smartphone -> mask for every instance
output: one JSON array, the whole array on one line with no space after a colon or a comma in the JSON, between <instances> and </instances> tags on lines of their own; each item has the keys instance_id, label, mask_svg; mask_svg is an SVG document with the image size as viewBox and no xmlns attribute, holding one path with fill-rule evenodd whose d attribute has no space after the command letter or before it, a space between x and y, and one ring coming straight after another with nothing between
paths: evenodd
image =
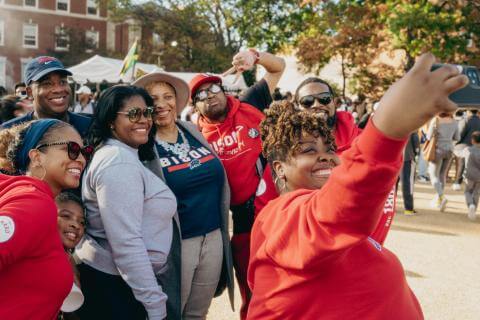
<instances>
[{"instance_id":1,"label":"smartphone","mask_svg":"<svg viewBox=\"0 0 480 320\"><path fill-rule=\"evenodd\" d=\"M461 69L461 72L469 78L469 82L467 86L453 93L449 96L450 100L456 103L459 107L466 108L476 108L480 109L480 74L478 68L474 66L462 65L454 65ZM434 64L431 70L433 71L444 65L442 64Z\"/></svg>"}]
</instances>

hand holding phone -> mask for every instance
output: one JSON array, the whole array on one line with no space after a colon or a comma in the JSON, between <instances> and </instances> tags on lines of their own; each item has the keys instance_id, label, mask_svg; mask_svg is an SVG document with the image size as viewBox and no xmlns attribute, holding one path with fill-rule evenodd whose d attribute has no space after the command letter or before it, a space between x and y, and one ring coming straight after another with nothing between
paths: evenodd
<instances>
[{"instance_id":1,"label":"hand holding phone","mask_svg":"<svg viewBox=\"0 0 480 320\"><path fill-rule=\"evenodd\" d=\"M475 66L461 65L454 65L459 69L461 73L467 76L470 82L463 88L450 94L449 98L454 102L460 107L467 107L480 109L480 74L479 70ZM441 67L444 64L434 64L431 69L431 72Z\"/></svg>"}]
</instances>

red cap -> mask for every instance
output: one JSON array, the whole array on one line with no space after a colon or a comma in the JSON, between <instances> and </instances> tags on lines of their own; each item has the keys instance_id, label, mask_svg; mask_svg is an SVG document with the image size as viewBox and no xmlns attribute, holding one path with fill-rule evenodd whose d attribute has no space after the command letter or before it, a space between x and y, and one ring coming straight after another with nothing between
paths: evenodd
<instances>
[{"instance_id":1,"label":"red cap","mask_svg":"<svg viewBox=\"0 0 480 320\"><path fill-rule=\"evenodd\" d=\"M202 73L204 74L199 74L194 77L189 83L191 98L193 99L195 95L197 90L202 84L207 83L217 83L222 84L222 79L218 76L212 74Z\"/></svg>"}]
</instances>

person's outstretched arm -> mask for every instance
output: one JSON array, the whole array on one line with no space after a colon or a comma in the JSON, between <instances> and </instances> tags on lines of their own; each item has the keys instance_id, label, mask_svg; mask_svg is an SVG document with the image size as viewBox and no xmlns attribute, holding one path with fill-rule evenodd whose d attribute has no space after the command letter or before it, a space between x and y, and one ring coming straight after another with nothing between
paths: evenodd
<instances>
[{"instance_id":1,"label":"person's outstretched arm","mask_svg":"<svg viewBox=\"0 0 480 320\"><path fill-rule=\"evenodd\" d=\"M322 189L313 192L304 190L296 191L281 197L278 201L264 209L276 213L268 215L269 219L265 226L269 230L276 230L273 234L269 233L265 245L265 253L277 263L285 267L295 269L314 268L330 257L338 257L347 249L366 239L376 226L387 196L395 182L402 164L402 152L409 135L438 113L454 111L457 106L448 99L449 94L466 85L468 79L460 74L454 66L448 66L429 72L435 58L429 54L421 57L410 72L390 88L380 102L380 106L365 130L354 143L342 156L341 165L334 170L326 185ZM264 226L258 221L255 231L261 233Z\"/></svg>"}]
</instances>

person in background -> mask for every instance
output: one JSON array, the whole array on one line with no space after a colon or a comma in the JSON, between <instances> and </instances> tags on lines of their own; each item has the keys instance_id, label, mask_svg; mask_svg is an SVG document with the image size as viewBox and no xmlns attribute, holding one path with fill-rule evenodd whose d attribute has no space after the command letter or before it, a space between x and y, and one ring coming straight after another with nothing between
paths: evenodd
<instances>
[{"instance_id":1,"label":"person in background","mask_svg":"<svg viewBox=\"0 0 480 320\"><path fill-rule=\"evenodd\" d=\"M78 100L74 107L73 112L77 113L92 114L94 113L94 108L92 102L91 103L92 97L92 93L91 89L87 86L83 85L76 92L77 98Z\"/></svg>"},{"instance_id":2,"label":"person in background","mask_svg":"<svg viewBox=\"0 0 480 320\"><path fill-rule=\"evenodd\" d=\"M455 153L460 152L464 149L472 146L472 134L476 131L480 131L480 119L478 116L478 110L474 109L470 109L468 112L468 118L464 121L459 122L459 125L460 139L455 147ZM457 162L455 180L452 189L456 191L461 190L461 185L463 181L463 176L465 168L465 158L460 156L456 156L455 158ZM460 125L462 123L464 125Z\"/></svg>"},{"instance_id":3,"label":"person in background","mask_svg":"<svg viewBox=\"0 0 480 320\"><path fill-rule=\"evenodd\" d=\"M284 98L280 91L280 88L275 88L274 92L272 94L272 100L275 101L279 101L284 99Z\"/></svg>"},{"instance_id":4,"label":"person in background","mask_svg":"<svg viewBox=\"0 0 480 320\"><path fill-rule=\"evenodd\" d=\"M106 90L98 102L88 139L97 150L85 172L82 182L82 197L86 210L87 227L84 240L77 246L75 254L83 264L78 265L82 289L85 301L81 309L77 312L82 319L121 320L144 320L148 316L148 320L161 320L167 316L166 302L167 298L157 280L157 276L165 271L172 240L172 221L177 205L174 195L161 179L144 167L138 157L138 148L148 141L148 135L152 126L153 100L143 88L121 85Z\"/></svg>"},{"instance_id":5,"label":"person in background","mask_svg":"<svg viewBox=\"0 0 480 320\"><path fill-rule=\"evenodd\" d=\"M227 178L221 162L205 139L193 124L178 120L177 117L188 102L190 94L188 84L181 79L165 73L151 73L137 80L132 84L145 88L154 100L154 126L151 131L149 142L140 148L140 159L170 187L176 196L178 213L175 217L174 240L171 251L171 260L178 256L178 261L172 261L167 271L160 280L168 295L167 312L169 319L205 319L210 305L215 293L220 294L227 285L230 295L234 289L233 266L228 225L229 221L230 191ZM222 283L218 283L222 272L225 276Z\"/></svg>"},{"instance_id":6,"label":"person in background","mask_svg":"<svg viewBox=\"0 0 480 320\"><path fill-rule=\"evenodd\" d=\"M82 240L85 230L85 212L82 200L72 192L64 191L55 198L58 213L57 222L58 231L62 240L63 247L69 256L69 258L74 274L74 282L72 290L77 292L80 291L81 284L80 286L79 274L74 257L72 255L77 244ZM60 319L64 320L79 319L71 312L75 311L67 301L64 301L61 310L62 311ZM78 306L73 307L78 309L81 305L77 300Z\"/></svg>"},{"instance_id":7,"label":"person in background","mask_svg":"<svg viewBox=\"0 0 480 320\"><path fill-rule=\"evenodd\" d=\"M466 202L468 209L468 218L473 221L476 219L476 211L478 206L480 194L480 131L474 131L471 135L471 146L464 150L464 158L466 158L466 166L465 170L466 184L464 193Z\"/></svg>"},{"instance_id":8,"label":"person in background","mask_svg":"<svg viewBox=\"0 0 480 320\"><path fill-rule=\"evenodd\" d=\"M336 151L337 155L341 155L345 150L349 149L353 141L362 131L355 125L354 120L351 114L345 111L340 111L335 108L335 93L329 83L319 78L312 77L304 80L296 89L295 97L297 109L311 112L324 120L332 131L337 146ZM255 206L255 212L258 213L271 200L279 196L273 180L272 175L271 167L267 164L260 184L256 193Z\"/></svg>"},{"instance_id":9,"label":"person in background","mask_svg":"<svg viewBox=\"0 0 480 320\"><path fill-rule=\"evenodd\" d=\"M78 188L80 181L80 176L93 149L89 147L84 147L81 137L71 125L55 119L44 119L26 123L0 131L0 168L13 175L0 175L0 319L28 320L32 319L47 320L55 319L65 298L72 288L73 280L73 272L57 229L57 211L54 199L63 189Z\"/></svg>"},{"instance_id":10,"label":"person in background","mask_svg":"<svg viewBox=\"0 0 480 320\"><path fill-rule=\"evenodd\" d=\"M0 124L16 118L23 115L24 111L22 107L19 103L19 98L15 96L11 95L9 95L2 98L1 97L0 104Z\"/></svg>"},{"instance_id":11,"label":"person in background","mask_svg":"<svg viewBox=\"0 0 480 320\"><path fill-rule=\"evenodd\" d=\"M241 319L245 319L248 307L250 295L246 279L248 263L250 242L250 232L254 217L254 205L255 193L263 172L264 161L261 157L261 143L259 135L259 124L264 117L263 110L269 106L272 100L271 95L276 87L285 69L285 63L284 59L265 52L258 52L253 49L240 52L233 57L232 70L240 72L253 68L256 63L267 69L264 78L248 89L246 93L239 99L226 95L222 88L222 81L219 77L206 74L199 74L190 81L191 97L195 107L199 113L198 126L200 131L213 148L223 163L228 179L231 191L231 207L233 222L233 236L231 240L235 271L242 298L242 306L240 312Z\"/></svg>"},{"instance_id":12,"label":"person in background","mask_svg":"<svg viewBox=\"0 0 480 320\"><path fill-rule=\"evenodd\" d=\"M1 98L8 94L8 92L4 86L0 86L0 98Z\"/></svg>"},{"instance_id":13,"label":"person in background","mask_svg":"<svg viewBox=\"0 0 480 320\"><path fill-rule=\"evenodd\" d=\"M402 191L404 206L404 215L410 216L416 214L416 210L414 208L414 199L413 195L414 191L415 173L416 173L415 166L416 162L415 161L416 157L419 153L420 144L418 134L417 132L411 133L407 143L405 147L403 159L403 165L400 174L400 181L402 185Z\"/></svg>"},{"instance_id":14,"label":"person in background","mask_svg":"<svg viewBox=\"0 0 480 320\"><path fill-rule=\"evenodd\" d=\"M396 181L402 163L402 153L408 136L436 113L452 111L457 107L447 96L468 84L468 79L453 66L446 66L430 72L435 59L432 54L421 55L412 69L385 93L374 116L360 136L355 140L351 148L343 153L340 166L335 155L333 138L319 118L307 113L284 107L267 111L267 118L262 124L263 151L272 167L281 196L271 201L258 215L252 230L250 263L248 273L248 282L253 292L247 319L324 319L419 320L424 319L420 304L408 285L403 268L395 255L369 237L377 224L387 197Z\"/></svg>"},{"instance_id":15,"label":"person in background","mask_svg":"<svg viewBox=\"0 0 480 320\"><path fill-rule=\"evenodd\" d=\"M71 90L66 77L73 74L64 68L63 64L56 58L47 56L41 56L33 59L26 66L24 75L28 96L33 99L33 108L34 110L22 116L4 123L0 126L0 130L6 128L25 122L37 119L58 119L66 122L72 125L80 134L84 138L90 125L91 119L68 111L68 107L71 94Z\"/></svg>"},{"instance_id":16,"label":"person in background","mask_svg":"<svg viewBox=\"0 0 480 320\"><path fill-rule=\"evenodd\" d=\"M458 125L455 119L453 119L453 113L447 113L443 112L438 115L430 122L427 134L427 139L430 140L436 135L437 139L435 150L435 161L428 161L428 170L431 183L436 192L436 195L429 205L433 208L437 208L441 211L445 210L448 200L444 195L444 191L450 162L453 156L454 142L459 140L459 134Z\"/></svg>"},{"instance_id":17,"label":"person in background","mask_svg":"<svg viewBox=\"0 0 480 320\"><path fill-rule=\"evenodd\" d=\"M20 82L16 84L15 83L14 91L15 89L15 94L18 98L23 99L27 98L28 96L26 89L26 85L24 82Z\"/></svg>"}]
</instances>

